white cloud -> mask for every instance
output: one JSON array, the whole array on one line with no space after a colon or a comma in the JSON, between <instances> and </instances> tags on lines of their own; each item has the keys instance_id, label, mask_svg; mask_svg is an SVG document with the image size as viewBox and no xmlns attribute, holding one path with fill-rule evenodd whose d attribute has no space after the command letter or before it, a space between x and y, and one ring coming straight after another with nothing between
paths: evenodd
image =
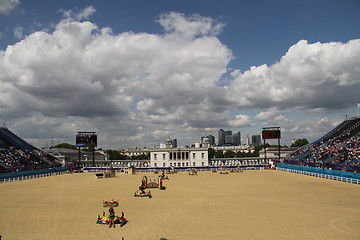
<instances>
[{"instance_id":1,"label":"white cloud","mask_svg":"<svg viewBox=\"0 0 360 240\"><path fill-rule=\"evenodd\" d=\"M224 24L213 19L208 17L204 17L197 14L186 16L182 14L174 12L169 13L161 15L158 21L164 29L165 31L170 32L176 34L176 37L194 38L198 36L216 36L223 30Z\"/></svg>"},{"instance_id":2,"label":"white cloud","mask_svg":"<svg viewBox=\"0 0 360 240\"><path fill-rule=\"evenodd\" d=\"M12 10L16 8L16 6L20 4L20 0L0 0L0 14L4 14L5 15L9 14Z\"/></svg>"},{"instance_id":3,"label":"white cloud","mask_svg":"<svg viewBox=\"0 0 360 240\"><path fill-rule=\"evenodd\" d=\"M191 139L215 129L228 128L243 131L239 128L278 125L290 136L305 136L304 129L311 127L311 121L293 121L286 114L304 109L320 109L329 111L352 104L352 97L359 92L359 39L345 43L322 43L310 44L303 40L294 45L279 62L271 66L258 66L244 72L232 70L229 82L224 83L221 79L233 57L232 53L217 37L224 25L210 18L194 15L188 16L177 13L162 14L158 21L164 28L164 34L157 34L125 32L116 35L108 28L101 28L89 21L83 21L96 11L91 7L76 12L63 10L65 18L56 25L53 31L36 31L0 53L0 111L23 136L39 143L55 137L74 142L76 131L96 131L99 135L99 143L113 149L131 146L156 146L169 135L174 138L181 136L191 145ZM255 118L244 112L250 108L256 109ZM321 123L328 128L333 123L329 120Z\"/></svg>"},{"instance_id":4,"label":"white cloud","mask_svg":"<svg viewBox=\"0 0 360 240\"><path fill-rule=\"evenodd\" d=\"M138 142L143 140L144 139L144 135L145 134L141 133L136 134L138 135L132 136L128 139L133 142Z\"/></svg>"},{"instance_id":5,"label":"white cloud","mask_svg":"<svg viewBox=\"0 0 360 240\"><path fill-rule=\"evenodd\" d=\"M270 108L269 111L265 112L261 112L255 116L255 118L256 120L265 121L273 119L280 114L279 110L277 108L273 107L274 108Z\"/></svg>"},{"instance_id":6,"label":"white cloud","mask_svg":"<svg viewBox=\"0 0 360 240\"><path fill-rule=\"evenodd\" d=\"M83 9L77 14L76 19L79 20L88 20L90 16L96 12L96 10L93 6L89 6Z\"/></svg>"},{"instance_id":7,"label":"white cloud","mask_svg":"<svg viewBox=\"0 0 360 240\"><path fill-rule=\"evenodd\" d=\"M173 21L177 17L200 29L202 25L208 29L203 32L191 29L192 38L174 38L171 32L160 35L126 32L114 35L109 28L99 29L95 24L88 21L81 22L69 17L58 23L53 32L37 31L27 36L21 41L7 48L0 57L0 110L10 117L19 115L36 124L38 118L34 117L41 115L44 120L59 118L59 122L78 119L79 123L93 123L88 127L97 125L98 130L120 132L111 128L98 126L107 123L111 119L124 124L125 133L133 137L118 139L134 142L146 133L145 139L153 130L168 131L160 128L156 124L184 125L202 128L226 119L222 116L226 109L220 105L223 101L223 88L217 87L217 83L222 74L226 72L226 66L232 57L230 50L210 33L218 30L218 25L214 25L215 31L208 27L210 19L198 17L187 20L181 14L162 15L162 21L166 22L166 15ZM90 11L83 11L83 17Z\"/></svg>"},{"instance_id":8,"label":"white cloud","mask_svg":"<svg viewBox=\"0 0 360 240\"><path fill-rule=\"evenodd\" d=\"M170 135L171 137L171 135L170 131L156 130L154 132L153 130L153 135L155 139L157 139L161 142L165 141Z\"/></svg>"},{"instance_id":9,"label":"white cloud","mask_svg":"<svg viewBox=\"0 0 360 240\"><path fill-rule=\"evenodd\" d=\"M90 16L96 12L96 9L92 6L91 5L87 7L86 8L75 11L73 10L68 10L60 9L58 12L62 13L65 18L68 18L73 19L79 21L84 20L88 20Z\"/></svg>"},{"instance_id":10,"label":"white cloud","mask_svg":"<svg viewBox=\"0 0 360 240\"><path fill-rule=\"evenodd\" d=\"M287 136L285 140L300 139L304 138L311 142L318 139L323 136L343 121L343 119L338 118L330 119L327 117L315 117L313 118L306 118L301 120L291 121L286 122L281 125L282 136Z\"/></svg>"},{"instance_id":11,"label":"white cloud","mask_svg":"<svg viewBox=\"0 0 360 240\"><path fill-rule=\"evenodd\" d=\"M233 128L238 128L250 125L251 121L251 119L250 117L246 115L239 114L234 117L236 118L228 121L228 125Z\"/></svg>"},{"instance_id":12,"label":"white cloud","mask_svg":"<svg viewBox=\"0 0 360 240\"><path fill-rule=\"evenodd\" d=\"M334 110L349 107L355 100L360 90L360 40L356 39L345 43L334 42L328 43L318 43L310 44L303 39L289 49L279 62L271 66L264 65L252 68L236 77L229 87L233 100L238 107L270 107L275 106L279 108L293 108Z\"/></svg>"},{"instance_id":13,"label":"white cloud","mask_svg":"<svg viewBox=\"0 0 360 240\"><path fill-rule=\"evenodd\" d=\"M17 26L14 30L14 37L19 40L23 38L23 27L21 26Z\"/></svg>"}]
</instances>

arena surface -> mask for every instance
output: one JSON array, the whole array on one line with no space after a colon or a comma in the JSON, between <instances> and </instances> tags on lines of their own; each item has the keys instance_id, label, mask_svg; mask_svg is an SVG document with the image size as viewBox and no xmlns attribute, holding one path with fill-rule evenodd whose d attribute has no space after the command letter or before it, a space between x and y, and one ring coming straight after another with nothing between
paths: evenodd
<instances>
[{"instance_id":1,"label":"arena surface","mask_svg":"<svg viewBox=\"0 0 360 240\"><path fill-rule=\"evenodd\" d=\"M283 240L297 239L336 240L360 240L360 186L358 185L273 170L263 170L223 175L209 172L199 172L197 176L189 176L186 172L169 175L170 181L164 180L165 192L157 189L151 190L153 198L134 198L133 194L141 183L143 172L132 175L118 175L110 179L96 179L93 173L68 174L10 183L0 184L0 234L3 240L66 240L99 240L103 239L132 240L158 240L162 237L172 240L197 239L244 239L248 240L257 239L262 240L266 239ZM120 206L114 209L119 216L123 210L129 222L123 227L109 228L105 225L95 224L97 216L108 209L102 207L103 200L113 200L120 200ZM147 173L147 176L157 176L152 173Z\"/></svg>"}]
</instances>

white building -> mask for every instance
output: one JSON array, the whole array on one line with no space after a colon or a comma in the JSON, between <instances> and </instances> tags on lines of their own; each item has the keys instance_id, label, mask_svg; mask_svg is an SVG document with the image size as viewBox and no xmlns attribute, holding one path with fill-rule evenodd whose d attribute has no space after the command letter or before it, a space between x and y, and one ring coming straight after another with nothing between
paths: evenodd
<instances>
[{"instance_id":1,"label":"white building","mask_svg":"<svg viewBox=\"0 0 360 240\"><path fill-rule=\"evenodd\" d=\"M249 145L242 145L238 146L216 146L212 148L216 151L220 150L224 153L229 150L235 152L235 153L240 152L248 153L252 153L256 150L255 149L253 146Z\"/></svg>"},{"instance_id":2,"label":"white building","mask_svg":"<svg viewBox=\"0 0 360 240\"><path fill-rule=\"evenodd\" d=\"M124 149L119 152L122 154L122 155L130 157L144 155L148 155L151 150L150 148L131 148L127 149Z\"/></svg>"},{"instance_id":3,"label":"white building","mask_svg":"<svg viewBox=\"0 0 360 240\"><path fill-rule=\"evenodd\" d=\"M272 158L274 159L278 159L279 157L279 149L277 148L267 148L266 151L266 157L270 159ZM282 158L287 157L298 148L290 147L288 148L280 148L280 157ZM265 158L265 150L263 149L259 151L259 157L261 158Z\"/></svg>"},{"instance_id":4,"label":"white building","mask_svg":"<svg viewBox=\"0 0 360 240\"><path fill-rule=\"evenodd\" d=\"M150 153L150 166L155 168L160 167L204 167L209 166L208 155L208 148L162 148L158 149L152 149Z\"/></svg>"}]
</instances>

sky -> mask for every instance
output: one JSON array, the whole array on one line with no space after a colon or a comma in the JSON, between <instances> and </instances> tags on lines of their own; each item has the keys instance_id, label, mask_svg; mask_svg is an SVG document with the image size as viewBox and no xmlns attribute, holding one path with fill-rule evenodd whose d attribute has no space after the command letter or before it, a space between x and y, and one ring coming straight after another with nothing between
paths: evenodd
<instances>
[{"instance_id":1,"label":"sky","mask_svg":"<svg viewBox=\"0 0 360 240\"><path fill-rule=\"evenodd\" d=\"M184 0L180 1L158 0L66 0L58 1L36 0L0 0L0 116L0 123L35 146L46 147L63 142L74 144L77 132L85 131L96 132L98 136L98 149L120 149L132 147L157 147L169 137L177 139L179 146L190 145L200 141L201 136L212 135L216 137L219 129L240 131L243 144L249 135L260 135L263 127L281 127L281 145L290 145L293 139L316 140L348 117L358 116L360 96L360 0L304 0L300 1L234 0Z\"/></svg>"}]
</instances>

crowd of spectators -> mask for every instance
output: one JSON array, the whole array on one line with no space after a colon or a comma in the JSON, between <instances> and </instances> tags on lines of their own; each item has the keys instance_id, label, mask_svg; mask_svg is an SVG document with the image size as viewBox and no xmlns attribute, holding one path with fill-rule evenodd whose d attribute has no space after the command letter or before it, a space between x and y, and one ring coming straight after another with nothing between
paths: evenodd
<instances>
[{"instance_id":1,"label":"crowd of spectators","mask_svg":"<svg viewBox=\"0 0 360 240\"><path fill-rule=\"evenodd\" d=\"M52 156L48 154L44 151L31 145L21 138L6 128L1 126L0 131L0 173L14 172L23 171L33 170L56 167L61 166L61 164Z\"/></svg>"},{"instance_id":2,"label":"crowd of spectators","mask_svg":"<svg viewBox=\"0 0 360 240\"><path fill-rule=\"evenodd\" d=\"M44 161L45 154L40 150L30 151L28 150L18 149L14 147L10 147L8 148L0 148L0 173L13 172L31 170L39 169L49 167L48 163Z\"/></svg>"},{"instance_id":3,"label":"crowd of spectators","mask_svg":"<svg viewBox=\"0 0 360 240\"><path fill-rule=\"evenodd\" d=\"M332 163L339 164L345 164L356 165L354 164L360 165L360 143L359 138L360 138L359 134L350 138L344 142L342 148L338 149L338 155L337 153L334 159L333 157Z\"/></svg>"},{"instance_id":4,"label":"crowd of spectators","mask_svg":"<svg viewBox=\"0 0 360 240\"><path fill-rule=\"evenodd\" d=\"M343 128L341 126L328 136L315 143L299 149L291 154L290 158L286 160L287 163L308 166L327 168L333 168L334 166L341 165L344 170L350 169L345 165L352 166L360 167L360 132L359 134L360 125L359 120L349 127Z\"/></svg>"}]
</instances>

